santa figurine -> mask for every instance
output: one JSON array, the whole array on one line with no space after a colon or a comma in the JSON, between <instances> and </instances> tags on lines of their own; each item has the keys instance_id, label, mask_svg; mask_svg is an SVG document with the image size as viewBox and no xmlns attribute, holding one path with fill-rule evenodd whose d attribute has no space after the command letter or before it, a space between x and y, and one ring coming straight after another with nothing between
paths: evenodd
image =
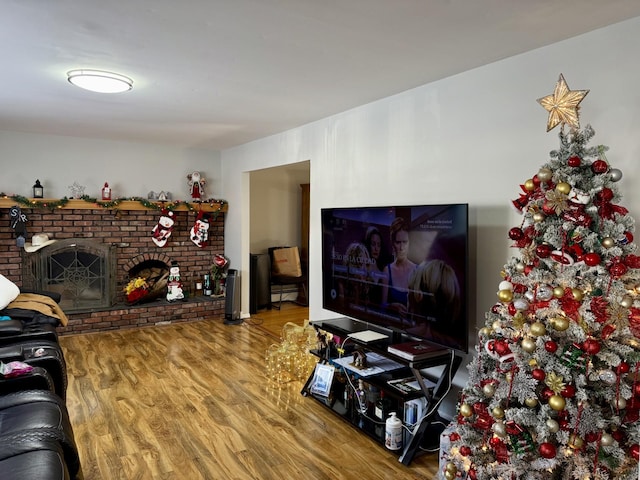
<instances>
[{"instance_id":1,"label":"santa figurine","mask_svg":"<svg viewBox=\"0 0 640 480\"><path fill-rule=\"evenodd\" d=\"M204 188L206 181L201 175L200 172L195 171L195 172L188 174L187 177L189 181L188 183L190 187L190 193L192 201L199 202L205 197Z\"/></svg>"}]
</instances>

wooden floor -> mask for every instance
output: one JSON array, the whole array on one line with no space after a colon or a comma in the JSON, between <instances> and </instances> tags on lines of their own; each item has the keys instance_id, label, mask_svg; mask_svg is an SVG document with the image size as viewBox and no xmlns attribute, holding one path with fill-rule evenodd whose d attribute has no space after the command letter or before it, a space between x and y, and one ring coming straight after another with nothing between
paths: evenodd
<instances>
[{"instance_id":1,"label":"wooden floor","mask_svg":"<svg viewBox=\"0 0 640 480\"><path fill-rule=\"evenodd\" d=\"M302 325L308 310L285 303L281 312L263 310L240 325L226 325L218 319L137 329L60 337L67 362L69 378L67 401L86 480L115 479L293 479L436 479L437 454L421 453L408 467L401 464L396 456L334 415L314 400L300 394L302 382L295 381L282 385L267 380L264 374L264 351L276 341L284 323L291 322Z\"/></svg>"}]
</instances>

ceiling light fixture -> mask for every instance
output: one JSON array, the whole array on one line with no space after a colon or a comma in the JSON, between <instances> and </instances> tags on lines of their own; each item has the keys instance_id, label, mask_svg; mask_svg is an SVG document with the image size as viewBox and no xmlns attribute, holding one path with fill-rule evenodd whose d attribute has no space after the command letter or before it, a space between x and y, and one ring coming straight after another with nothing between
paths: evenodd
<instances>
[{"instance_id":1,"label":"ceiling light fixture","mask_svg":"<svg viewBox=\"0 0 640 480\"><path fill-rule=\"evenodd\" d=\"M133 88L133 80L126 76L106 71L85 69L78 69L67 72L68 80L70 83L84 89L101 93L118 93L125 92Z\"/></svg>"}]
</instances>

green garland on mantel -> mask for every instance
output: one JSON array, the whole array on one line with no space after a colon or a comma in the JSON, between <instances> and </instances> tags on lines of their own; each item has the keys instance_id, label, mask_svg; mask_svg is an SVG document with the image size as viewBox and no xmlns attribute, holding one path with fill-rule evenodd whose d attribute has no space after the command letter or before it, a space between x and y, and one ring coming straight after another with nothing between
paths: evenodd
<instances>
[{"instance_id":1,"label":"green garland on mantel","mask_svg":"<svg viewBox=\"0 0 640 480\"><path fill-rule=\"evenodd\" d=\"M94 204L99 207L107 209L113 209L117 210L121 202L128 201L137 201L144 207L149 209L158 210L164 209L169 210L174 210L180 207L184 206L191 212L199 211L202 204L218 205L218 209L212 213L216 214L228 203L224 200L218 200L212 199L199 203L191 203L179 200L173 201L153 201L140 197L123 197L107 201L102 201L84 194L78 199ZM0 192L0 198L8 198L25 207L36 209L48 209L53 210L66 206L70 199L66 197L58 200L51 200L43 201L31 199L20 195L7 195Z\"/></svg>"}]
</instances>

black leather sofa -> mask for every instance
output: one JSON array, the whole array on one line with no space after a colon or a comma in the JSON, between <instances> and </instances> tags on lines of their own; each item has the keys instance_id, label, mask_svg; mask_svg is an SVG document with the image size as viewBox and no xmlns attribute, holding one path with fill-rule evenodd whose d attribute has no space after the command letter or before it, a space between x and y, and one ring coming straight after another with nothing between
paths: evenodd
<instances>
[{"instance_id":1,"label":"black leather sofa","mask_svg":"<svg viewBox=\"0 0 640 480\"><path fill-rule=\"evenodd\" d=\"M0 321L0 362L7 363L17 361L27 364L32 370L15 376L0 377L0 480L37 480L83 479L82 469L67 408L65 403L67 382L66 369L63 353L57 341L56 327L58 320L38 312L10 308L0 311L0 316L10 316L10 320Z\"/></svg>"}]
</instances>

